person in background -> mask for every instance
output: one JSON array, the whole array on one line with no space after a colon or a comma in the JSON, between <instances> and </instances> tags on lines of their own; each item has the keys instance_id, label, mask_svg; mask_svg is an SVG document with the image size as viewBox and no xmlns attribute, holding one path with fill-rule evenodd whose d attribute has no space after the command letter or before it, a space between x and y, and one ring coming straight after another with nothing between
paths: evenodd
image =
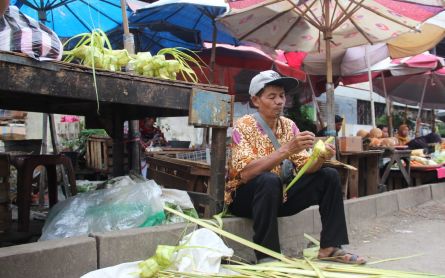
<instances>
[{"instance_id":1,"label":"person in background","mask_svg":"<svg viewBox=\"0 0 445 278\"><path fill-rule=\"evenodd\" d=\"M337 115L335 115L335 124L336 136L338 136L338 132L340 131L342 127L343 119L341 116ZM317 136L324 137L324 136L328 136L327 131L327 127L322 128L317 134Z\"/></svg>"},{"instance_id":2,"label":"person in background","mask_svg":"<svg viewBox=\"0 0 445 278\"><path fill-rule=\"evenodd\" d=\"M166 141L164 135L161 130L157 127L155 126L156 118L154 117L147 117L139 121L139 127L141 135L141 140L146 144L149 146L165 146L167 142Z\"/></svg>"},{"instance_id":3,"label":"person in background","mask_svg":"<svg viewBox=\"0 0 445 278\"><path fill-rule=\"evenodd\" d=\"M409 132L409 127L405 124L403 124L399 126L398 131L396 137L398 139L399 143L399 145L406 145L409 141L410 140L408 136Z\"/></svg>"},{"instance_id":4,"label":"person in background","mask_svg":"<svg viewBox=\"0 0 445 278\"><path fill-rule=\"evenodd\" d=\"M387 126L383 125L379 125L377 126L380 130L381 128L382 133L382 137L380 138L388 138L389 136L389 128Z\"/></svg>"},{"instance_id":5,"label":"person in background","mask_svg":"<svg viewBox=\"0 0 445 278\"><path fill-rule=\"evenodd\" d=\"M407 145L409 149L427 149L429 146L429 144L440 143L441 143L441 136L438 134L433 132L423 136L417 137L408 142Z\"/></svg>"},{"instance_id":6,"label":"person in background","mask_svg":"<svg viewBox=\"0 0 445 278\"><path fill-rule=\"evenodd\" d=\"M252 103L259 111L252 115L246 115L238 119L234 125L232 135L231 156L229 160L228 179L225 189L225 202L232 214L252 219L254 232L253 241L258 244L277 252L281 252L278 231L278 217L290 216L298 213L312 205L318 205L321 216L322 229L318 259L333 260L339 262L353 264L365 264L364 258L347 252L342 249L341 245L348 244L348 236L339 174L334 168L322 167L324 162L335 154L335 148L330 144L326 144L326 151L322 153L301 179L283 195L283 188L292 176L287 177L281 173L290 162L293 167L301 168L309 158L309 154L306 150L314 145L315 136L312 132L299 130L295 123L282 115L287 92L299 85L295 78L283 77L271 69L260 73L251 80L249 91ZM260 252L256 252L257 261L263 263L274 259ZM276 149L268 133L269 128L279 144Z\"/></svg>"}]
</instances>

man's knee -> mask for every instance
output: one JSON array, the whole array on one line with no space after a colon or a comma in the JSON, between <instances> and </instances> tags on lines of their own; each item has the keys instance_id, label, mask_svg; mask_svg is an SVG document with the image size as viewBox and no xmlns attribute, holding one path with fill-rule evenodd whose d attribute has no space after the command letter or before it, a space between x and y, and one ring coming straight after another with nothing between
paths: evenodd
<instances>
[{"instance_id":1,"label":"man's knee","mask_svg":"<svg viewBox=\"0 0 445 278\"><path fill-rule=\"evenodd\" d=\"M338 171L336 169L329 167L324 167L319 170L322 175L329 179L338 179L339 177Z\"/></svg>"},{"instance_id":2,"label":"man's knee","mask_svg":"<svg viewBox=\"0 0 445 278\"><path fill-rule=\"evenodd\" d=\"M340 186L340 179L338 171L336 169L329 167L323 167L325 168L321 168L317 174L319 174L327 181L326 184L331 184L335 186Z\"/></svg>"},{"instance_id":3,"label":"man's knee","mask_svg":"<svg viewBox=\"0 0 445 278\"><path fill-rule=\"evenodd\" d=\"M270 194L278 193L281 194L282 188L282 184L281 180L279 176L273 173L269 172L267 172L260 174L256 179L257 185L257 189Z\"/></svg>"}]
</instances>

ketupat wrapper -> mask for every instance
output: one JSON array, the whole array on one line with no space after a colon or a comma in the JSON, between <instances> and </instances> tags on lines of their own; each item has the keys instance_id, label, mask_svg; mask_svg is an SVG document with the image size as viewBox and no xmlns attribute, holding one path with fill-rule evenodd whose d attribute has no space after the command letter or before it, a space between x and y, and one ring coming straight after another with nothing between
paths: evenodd
<instances>
[{"instance_id":1,"label":"ketupat wrapper","mask_svg":"<svg viewBox=\"0 0 445 278\"><path fill-rule=\"evenodd\" d=\"M316 144L314 145L312 154L303 166L298 172L296 176L294 178L286 187L284 191L285 194L303 175L313 164L318 158L320 155L325 153L326 149L325 144L327 144L331 143L334 139L334 137L329 137L324 143L322 140L318 140Z\"/></svg>"},{"instance_id":2,"label":"ketupat wrapper","mask_svg":"<svg viewBox=\"0 0 445 278\"><path fill-rule=\"evenodd\" d=\"M146 260L139 263L138 265L140 269L139 277L144 278L154 277L159 271L167 268L171 266L173 258L173 254L181 248L177 246L159 245L158 246L155 252L155 255L151 257Z\"/></svg>"}]
</instances>

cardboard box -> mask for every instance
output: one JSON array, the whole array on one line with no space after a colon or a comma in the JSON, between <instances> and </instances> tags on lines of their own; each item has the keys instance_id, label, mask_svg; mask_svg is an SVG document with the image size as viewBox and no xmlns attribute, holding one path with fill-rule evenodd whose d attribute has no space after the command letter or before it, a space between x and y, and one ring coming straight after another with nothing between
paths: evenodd
<instances>
[{"instance_id":1,"label":"cardboard box","mask_svg":"<svg viewBox=\"0 0 445 278\"><path fill-rule=\"evenodd\" d=\"M21 140L26 138L26 127L22 125L18 126L16 125L8 126L0 126L0 140Z\"/></svg>"},{"instance_id":2,"label":"cardboard box","mask_svg":"<svg viewBox=\"0 0 445 278\"><path fill-rule=\"evenodd\" d=\"M363 151L362 137L358 136L349 136L347 137L340 137L339 136L338 141L340 152L359 152Z\"/></svg>"}]
</instances>

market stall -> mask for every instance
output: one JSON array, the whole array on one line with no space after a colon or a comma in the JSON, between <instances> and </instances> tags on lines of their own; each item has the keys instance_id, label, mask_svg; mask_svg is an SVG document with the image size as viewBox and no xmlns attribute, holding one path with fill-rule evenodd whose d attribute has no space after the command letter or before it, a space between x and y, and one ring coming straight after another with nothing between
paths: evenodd
<instances>
[{"instance_id":1,"label":"market stall","mask_svg":"<svg viewBox=\"0 0 445 278\"><path fill-rule=\"evenodd\" d=\"M119 176L124 174L123 160L124 149L123 134L123 123L127 120L139 119L148 116L189 116L189 111L196 110L192 105L192 96L194 92L227 93L226 87L177 81L154 79L125 73L96 70L94 74L92 69L87 67L59 62L40 62L19 54L8 52L0 52L0 108L14 110L77 115L85 115L86 128L104 128L113 139L112 148L112 176ZM210 171L210 181L209 198L215 211L223 198L224 177L225 169L225 156L217 155L226 153L225 137L228 124L208 125L213 127L212 138L212 157ZM95 93L94 84L96 84L98 94ZM210 118L220 116L210 115ZM224 115L230 115L230 111Z\"/></svg>"}]
</instances>

